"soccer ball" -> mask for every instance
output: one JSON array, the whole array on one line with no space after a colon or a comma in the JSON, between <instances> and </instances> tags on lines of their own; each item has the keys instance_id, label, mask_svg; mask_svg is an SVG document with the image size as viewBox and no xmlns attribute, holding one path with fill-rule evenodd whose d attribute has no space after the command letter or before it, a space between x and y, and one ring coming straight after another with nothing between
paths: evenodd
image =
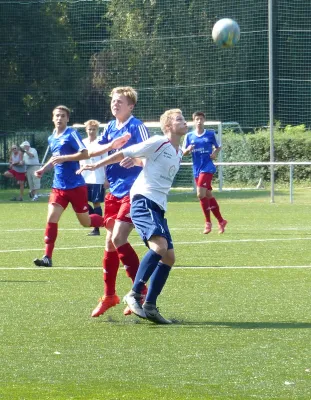
<instances>
[{"instance_id":1,"label":"soccer ball","mask_svg":"<svg viewBox=\"0 0 311 400\"><path fill-rule=\"evenodd\" d=\"M212 33L212 37L217 46L224 48L229 48L237 44L240 38L240 28L237 22L232 19L228 18L224 18L217 21L213 27Z\"/></svg>"}]
</instances>

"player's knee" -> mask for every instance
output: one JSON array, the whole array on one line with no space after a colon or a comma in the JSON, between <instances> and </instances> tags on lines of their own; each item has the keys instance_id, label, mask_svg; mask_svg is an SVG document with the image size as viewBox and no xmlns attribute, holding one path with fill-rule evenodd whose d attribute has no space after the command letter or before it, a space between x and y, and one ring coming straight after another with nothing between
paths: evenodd
<instances>
[{"instance_id":1,"label":"player's knee","mask_svg":"<svg viewBox=\"0 0 311 400\"><path fill-rule=\"evenodd\" d=\"M122 236L124 235L117 234L116 235L112 235L111 241L114 247L117 248L123 245L127 242L127 237Z\"/></svg>"},{"instance_id":2,"label":"player's knee","mask_svg":"<svg viewBox=\"0 0 311 400\"><path fill-rule=\"evenodd\" d=\"M205 194L201 193L197 193L197 197L200 201L201 200L206 197Z\"/></svg>"},{"instance_id":3,"label":"player's knee","mask_svg":"<svg viewBox=\"0 0 311 400\"><path fill-rule=\"evenodd\" d=\"M167 256L165 258L165 264L171 267L175 264L175 255L173 254L167 254Z\"/></svg>"}]
</instances>

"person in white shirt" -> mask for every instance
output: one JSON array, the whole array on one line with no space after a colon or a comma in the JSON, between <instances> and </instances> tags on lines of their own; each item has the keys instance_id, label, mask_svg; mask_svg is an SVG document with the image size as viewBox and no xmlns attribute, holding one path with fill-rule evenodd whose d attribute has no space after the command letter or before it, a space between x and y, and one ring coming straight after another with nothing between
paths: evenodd
<instances>
[{"instance_id":1,"label":"person in white shirt","mask_svg":"<svg viewBox=\"0 0 311 400\"><path fill-rule=\"evenodd\" d=\"M87 185L88 195L88 202L92 203L92 207L89 203L89 214L96 214L102 216L103 214L101 205L104 201L105 193L105 187L108 187L108 183L106 179L105 167L102 167L95 170L83 170L82 175ZM88 137L83 139L83 142L89 151L95 151L99 148L98 141L98 135L100 123L96 120L88 120L84 125ZM80 166L82 167L86 164L94 164L103 159L108 155L103 153L103 155L95 156L84 160L80 160ZM96 236L100 235L100 231L98 227L94 227L92 231L88 233L88 236Z\"/></svg>"},{"instance_id":2,"label":"person in white shirt","mask_svg":"<svg viewBox=\"0 0 311 400\"><path fill-rule=\"evenodd\" d=\"M40 164L37 151L36 149L31 147L29 141L25 141L19 146L23 152L23 162L26 167L26 171L27 179L29 187L29 196L33 201L37 201L39 197L38 196L38 191L41 186L41 179L34 174L40 168Z\"/></svg>"},{"instance_id":3,"label":"person in white shirt","mask_svg":"<svg viewBox=\"0 0 311 400\"><path fill-rule=\"evenodd\" d=\"M104 160L92 165L84 167L88 169L95 169L102 166L120 162L125 168L133 166L133 160L144 167L135 181L130 191L131 205L131 218L137 231L148 248L147 252L140 263L132 289L124 298L131 311L141 318L145 318L157 324L169 324L173 322L166 319L160 314L156 304L157 299L165 284L175 260L174 250L172 240L165 215L167 207L167 196L179 167L183 155L180 145L181 137L187 133L187 124L180 109L169 109L159 118L164 136L156 135L141 143L120 150L109 156ZM150 278L148 291L144 302L142 305L142 289Z\"/></svg>"}]
</instances>

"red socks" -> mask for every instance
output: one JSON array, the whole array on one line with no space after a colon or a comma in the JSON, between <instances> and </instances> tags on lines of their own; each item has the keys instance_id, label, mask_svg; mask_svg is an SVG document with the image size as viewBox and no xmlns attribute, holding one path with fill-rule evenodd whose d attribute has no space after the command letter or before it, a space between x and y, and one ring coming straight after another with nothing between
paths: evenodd
<instances>
[{"instance_id":1,"label":"red socks","mask_svg":"<svg viewBox=\"0 0 311 400\"><path fill-rule=\"evenodd\" d=\"M44 241L46 245L45 246L45 255L49 257L50 258L52 258L52 255L55 243L57 237L58 229L58 225L59 224L55 223L48 222L46 226L45 233Z\"/></svg>"},{"instance_id":2,"label":"red socks","mask_svg":"<svg viewBox=\"0 0 311 400\"><path fill-rule=\"evenodd\" d=\"M203 197L205 198L200 199L200 204L206 220L206 222L211 222L210 215L210 202L208 198L207 197Z\"/></svg>"},{"instance_id":3,"label":"red socks","mask_svg":"<svg viewBox=\"0 0 311 400\"><path fill-rule=\"evenodd\" d=\"M116 280L119 267L119 260L118 253L115 251L109 252L105 250L104 252L104 256L102 261L103 269L104 291L105 296L106 295L114 295L115 293Z\"/></svg>"},{"instance_id":4,"label":"red socks","mask_svg":"<svg viewBox=\"0 0 311 400\"><path fill-rule=\"evenodd\" d=\"M120 260L124 266L126 271L127 276L131 278L134 283L135 278L139 265L139 260L137 254L129 243L125 243L125 244L121 246L116 249Z\"/></svg>"},{"instance_id":5,"label":"red socks","mask_svg":"<svg viewBox=\"0 0 311 400\"><path fill-rule=\"evenodd\" d=\"M89 226L94 227L103 227L104 221L103 217L97 214L91 214L90 217L91 221L91 225Z\"/></svg>"},{"instance_id":6,"label":"red socks","mask_svg":"<svg viewBox=\"0 0 311 400\"><path fill-rule=\"evenodd\" d=\"M116 251L110 252L105 250L104 254L103 263L104 294L107 295L111 295L115 294L116 288L116 283L117 275L119 267L119 262L121 261L125 268L127 276L131 278L133 283L139 266L139 260L137 255L135 251L129 243L125 243L125 244L117 248ZM144 288L144 292L147 290Z\"/></svg>"},{"instance_id":7,"label":"red socks","mask_svg":"<svg viewBox=\"0 0 311 400\"><path fill-rule=\"evenodd\" d=\"M223 219L220 212L218 203L214 197L213 197L209 199L210 209L218 221L218 222L222 222L223 220Z\"/></svg>"}]
</instances>

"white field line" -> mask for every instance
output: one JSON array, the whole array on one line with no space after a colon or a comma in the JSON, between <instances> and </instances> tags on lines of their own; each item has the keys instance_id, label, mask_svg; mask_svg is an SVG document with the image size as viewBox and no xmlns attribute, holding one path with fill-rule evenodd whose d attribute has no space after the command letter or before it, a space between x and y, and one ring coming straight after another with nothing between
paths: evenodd
<instances>
[{"instance_id":1,"label":"white field line","mask_svg":"<svg viewBox=\"0 0 311 400\"><path fill-rule=\"evenodd\" d=\"M183 245L204 245L208 244L239 243L243 243L276 242L299 241L310 241L311 237L301 238L294 238L274 238L266 239L268 238L262 239L247 239L225 240L215 240L195 241L189 242L191 241L174 242L174 246ZM65 250L86 249L93 249L97 248L104 249L104 242L99 245L81 246L57 247L56 250ZM0 253L22 252L37 251L42 251L42 248L26 248L24 249L21 248L17 249L10 249L0 250ZM140 242L141 243L133 243L133 247L145 246L145 244Z\"/></svg>"},{"instance_id":2,"label":"white field line","mask_svg":"<svg viewBox=\"0 0 311 400\"><path fill-rule=\"evenodd\" d=\"M310 231L310 226L299 227L295 226L289 227L291 226L283 227L272 227L274 226L265 228L260 231L298 231L296 232L303 231ZM21 229L1 229L0 234L7 232L12 232L16 234L26 232L36 232L40 231L44 234L44 228L23 228ZM188 230L201 231L202 227L198 227L189 226L185 225L185 226L178 228L170 228L170 231L183 231ZM79 228L59 228L58 231L77 231L82 232L86 229L81 227ZM249 225L240 225L234 227L234 231L239 231L249 229Z\"/></svg>"},{"instance_id":3,"label":"white field line","mask_svg":"<svg viewBox=\"0 0 311 400\"><path fill-rule=\"evenodd\" d=\"M173 267L174 271L179 270L189 269L216 270L221 270L244 269L310 269L311 265L307 265L303 266L224 266L220 267L216 266L179 266ZM29 267L0 267L0 270L21 270L52 271L75 270L84 270L97 271L102 269L102 267L56 267L51 268Z\"/></svg>"}]
</instances>

